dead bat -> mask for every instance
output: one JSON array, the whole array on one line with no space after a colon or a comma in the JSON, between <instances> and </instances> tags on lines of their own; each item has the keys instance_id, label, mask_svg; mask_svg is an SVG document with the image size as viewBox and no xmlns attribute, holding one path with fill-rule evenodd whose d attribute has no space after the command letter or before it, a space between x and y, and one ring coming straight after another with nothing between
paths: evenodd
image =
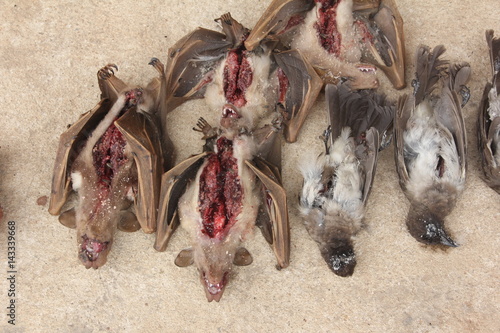
<instances>
[{"instance_id":1,"label":"dead bat","mask_svg":"<svg viewBox=\"0 0 500 333\"><path fill-rule=\"evenodd\" d=\"M352 89L365 89L378 87L378 81L375 75L375 69L373 65L360 63L361 57L361 46L357 38L353 15L353 0L337 0L333 1L319 0L274 0L266 10L253 29L245 42L246 48L252 51L256 46L269 41L279 41L290 48L301 51L310 64L314 67L321 77L327 83L337 83L341 77L347 79Z\"/></svg>"},{"instance_id":2,"label":"dead bat","mask_svg":"<svg viewBox=\"0 0 500 333\"><path fill-rule=\"evenodd\" d=\"M467 63L450 65L439 57L446 51L441 44L432 50L426 46L419 46L415 57L416 77L412 83L414 93L400 97L396 111L394 132L395 140L395 159L400 184L411 205L406 222L409 232L416 240L425 244L450 246L454 247L458 245L446 234L444 227L444 219L453 209L459 196L463 190L466 178L466 132L461 108L468 101L469 93L466 85L471 71ZM440 94L430 95L440 85Z\"/></svg>"},{"instance_id":3,"label":"dead bat","mask_svg":"<svg viewBox=\"0 0 500 333\"><path fill-rule=\"evenodd\" d=\"M362 59L367 62L373 64L382 70L396 89L402 89L406 87L405 76L405 62L404 58L405 52L403 21L395 3L393 0L377 1L358 1L360 10L354 12L355 24L357 27L361 40L364 45ZM373 5L378 4L374 11Z\"/></svg>"},{"instance_id":4,"label":"dead bat","mask_svg":"<svg viewBox=\"0 0 500 333\"><path fill-rule=\"evenodd\" d=\"M153 233L156 229L157 207L159 196L163 160L160 139L161 135L150 109L155 103L156 93L148 89L131 88L114 76L115 65L109 65L99 70L97 75L101 94L101 101L91 110L84 114L61 135L54 168L49 208L49 214L59 215L71 192L78 192L78 201L75 207L63 212L59 217L59 221L65 226L77 229L78 254L79 258L86 268L97 268L105 264L113 242L113 236L116 228L125 231L135 231L141 228L147 233Z\"/></svg>"},{"instance_id":5,"label":"dead bat","mask_svg":"<svg viewBox=\"0 0 500 333\"><path fill-rule=\"evenodd\" d=\"M220 121L221 129L213 128L201 117L198 126L206 138L205 152L187 159L163 175L158 220L158 227L154 248L159 251L164 251L171 236L180 222L183 228L190 234L192 248L182 250L174 261L177 266L184 267L194 263L199 272L201 282L204 287L208 301L219 301L229 280L232 270L232 265L248 265L253 261L249 252L241 246L241 242L251 233L256 224L260 227L266 239L273 247L280 269L288 266L290 247L286 193L282 186L279 168L267 161L266 154L276 148L276 138L280 125L276 124L250 131L240 125L248 123L235 111L228 112L224 109Z\"/></svg>"},{"instance_id":6,"label":"dead bat","mask_svg":"<svg viewBox=\"0 0 500 333\"><path fill-rule=\"evenodd\" d=\"M483 94L479 112L478 127L478 142L482 163L484 179L489 186L500 194L500 93L500 38L494 38L494 30L486 30L486 39L488 44L493 77L492 82L486 84Z\"/></svg>"},{"instance_id":7,"label":"dead bat","mask_svg":"<svg viewBox=\"0 0 500 333\"><path fill-rule=\"evenodd\" d=\"M181 39L169 51L169 56L165 72L165 88L161 90L166 92L164 102L166 111L163 115L162 123L164 123L166 114L187 100L204 97L211 109L218 111L212 115L215 120L222 109L227 108L242 115L248 122L245 126L252 129L258 121L272 113L278 105L284 115L285 135L288 142L296 141L298 133L318 94L322 87L322 82L312 66L308 63L299 51L288 51L271 44L263 44L251 51L246 50L244 42L250 32L227 13L218 18L222 28L222 33L200 28Z\"/></svg>"},{"instance_id":8,"label":"dead bat","mask_svg":"<svg viewBox=\"0 0 500 333\"><path fill-rule=\"evenodd\" d=\"M378 94L371 90L352 92L343 84L338 86L326 85L326 93L330 124L323 137L325 143L326 153L320 155L316 160L305 159L300 168L305 181L300 195L300 209L308 233L318 244L321 254L331 270L341 277L352 276L356 263L356 257L353 245L353 237L361 230L365 207L375 174L378 152L381 147L382 138L393 123L394 105Z\"/></svg>"}]
</instances>

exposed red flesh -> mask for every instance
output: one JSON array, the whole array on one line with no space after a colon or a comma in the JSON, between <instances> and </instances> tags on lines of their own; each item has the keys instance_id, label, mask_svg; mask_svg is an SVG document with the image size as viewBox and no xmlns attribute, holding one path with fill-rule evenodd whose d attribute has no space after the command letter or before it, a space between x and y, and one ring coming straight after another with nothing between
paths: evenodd
<instances>
[{"instance_id":1,"label":"exposed red flesh","mask_svg":"<svg viewBox=\"0 0 500 333\"><path fill-rule=\"evenodd\" d=\"M100 253L107 249L109 242L101 242L95 239L90 239L87 235L83 235L85 236L82 236L81 253L83 259L90 261L94 261L98 258Z\"/></svg>"},{"instance_id":2,"label":"exposed red flesh","mask_svg":"<svg viewBox=\"0 0 500 333\"><path fill-rule=\"evenodd\" d=\"M341 38L342 37L337 28L337 8L341 0L315 0L315 2L321 4L318 14L318 19L314 26L317 30L321 45L327 52L337 57L340 55Z\"/></svg>"},{"instance_id":3,"label":"exposed red flesh","mask_svg":"<svg viewBox=\"0 0 500 333\"><path fill-rule=\"evenodd\" d=\"M279 84L279 95L278 102L284 104L285 102L286 94L289 87L289 81L286 75L282 69L278 68L277 72Z\"/></svg>"},{"instance_id":4,"label":"exposed red flesh","mask_svg":"<svg viewBox=\"0 0 500 333\"><path fill-rule=\"evenodd\" d=\"M122 134L113 123L106 131L98 141L93 148L93 162L98 178L98 185L104 190L109 189L110 186L115 173L127 160L127 158L124 153L126 142Z\"/></svg>"},{"instance_id":5,"label":"exposed red flesh","mask_svg":"<svg viewBox=\"0 0 500 333\"><path fill-rule=\"evenodd\" d=\"M248 59L247 51L241 48L229 51L224 69L223 78L224 91L226 100L237 107L243 107L247 102L245 95L246 91L251 84L253 79L253 73L251 65Z\"/></svg>"},{"instance_id":6,"label":"exposed red flesh","mask_svg":"<svg viewBox=\"0 0 500 333\"><path fill-rule=\"evenodd\" d=\"M242 209L243 192L238 174L237 160L233 156L233 142L225 137L222 137L217 140L217 153L210 156L206 165L200 177L199 200L200 213L203 221L203 232L211 238L216 238L221 239L224 235L226 230L230 228L235 222Z\"/></svg>"}]
</instances>

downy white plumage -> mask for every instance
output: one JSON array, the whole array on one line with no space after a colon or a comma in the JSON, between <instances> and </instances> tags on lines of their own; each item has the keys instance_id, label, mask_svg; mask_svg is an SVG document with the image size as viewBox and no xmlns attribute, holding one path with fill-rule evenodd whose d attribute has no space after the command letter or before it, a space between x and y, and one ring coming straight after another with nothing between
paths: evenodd
<instances>
[{"instance_id":1,"label":"downy white plumage","mask_svg":"<svg viewBox=\"0 0 500 333\"><path fill-rule=\"evenodd\" d=\"M352 92L343 85L338 86L327 85L326 92L329 107L330 125L324 136L326 149L326 153L321 155L315 160L303 163L300 168L304 178L304 182L300 197L300 209L306 228L313 239L317 242L323 257L332 271L339 276L352 276L356 263L356 258L352 242L355 235L361 230L365 206L374 177L378 152L381 142L381 138L392 123L394 107L387 102L383 96L376 95L373 91Z\"/></svg>"},{"instance_id":2,"label":"downy white plumage","mask_svg":"<svg viewBox=\"0 0 500 333\"><path fill-rule=\"evenodd\" d=\"M411 204L406 223L411 235L420 242L427 244L439 244L453 247L458 245L444 231L444 219L451 211L464 187L466 172L466 136L461 107L468 101L468 90L465 86L470 75L470 66L465 63L450 65L440 57L446 49L441 45L431 50L426 46L419 47L416 56L416 78L412 84L414 88L413 94L402 96L399 101L395 122L395 150L396 164L401 186ZM439 94L430 95L435 89L439 89Z\"/></svg>"}]
</instances>

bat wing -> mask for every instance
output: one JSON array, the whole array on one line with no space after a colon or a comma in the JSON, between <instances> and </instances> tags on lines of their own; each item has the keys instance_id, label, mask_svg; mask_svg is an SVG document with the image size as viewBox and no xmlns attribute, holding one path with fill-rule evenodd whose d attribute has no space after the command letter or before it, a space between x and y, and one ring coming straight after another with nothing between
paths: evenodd
<instances>
[{"instance_id":1,"label":"bat wing","mask_svg":"<svg viewBox=\"0 0 500 333\"><path fill-rule=\"evenodd\" d=\"M246 49L251 51L267 39L275 39L281 34L301 23L306 13L314 7L315 2L310 0L273 0L252 30L245 42Z\"/></svg>"},{"instance_id":2,"label":"bat wing","mask_svg":"<svg viewBox=\"0 0 500 333\"><path fill-rule=\"evenodd\" d=\"M138 186L137 195L135 199L135 212L138 220L144 232L151 233L156 230L157 213L156 213L159 197L161 176L163 172L162 164L163 166L162 152L160 141L160 133L149 114L138 112L136 108L132 108L117 120L115 124L127 141L130 146L137 170L138 176Z\"/></svg>"},{"instance_id":3,"label":"bat wing","mask_svg":"<svg viewBox=\"0 0 500 333\"><path fill-rule=\"evenodd\" d=\"M212 81L212 76L216 65L225 55L227 51L231 46L231 42L226 40L226 36L222 33L202 28L198 28L177 42L173 47L169 49L169 57L165 71L167 96L166 107L166 112L170 112L178 106L188 100L203 97L205 91L206 85Z\"/></svg>"},{"instance_id":4,"label":"bat wing","mask_svg":"<svg viewBox=\"0 0 500 333\"><path fill-rule=\"evenodd\" d=\"M265 224L263 228L271 230L272 238L271 244L278 262L278 268L284 268L289 265L290 251L290 235L286 193L279 180L280 179L278 170L263 159L257 157L252 161L245 161L246 165L252 170L262 183L264 196L263 200L265 203L269 216L269 224Z\"/></svg>"},{"instance_id":5,"label":"bat wing","mask_svg":"<svg viewBox=\"0 0 500 333\"><path fill-rule=\"evenodd\" d=\"M60 136L58 149L55 161L52 183L49 207L48 212L53 215L59 215L62 207L65 203L71 190L71 171L72 165L94 129L102 120L112 106L112 102L108 99L103 99L91 110L84 114Z\"/></svg>"},{"instance_id":6,"label":"bat wing","mask_svg":"<svg viewBox=\"0 0 500 333\"><path fill-rule=\"evenodd\" d=\"M372 16L368 18L358 15L358 17L363 25L362 32L368 35L363 35L366 45L365 51L363 55L366 61L375 65L383 71L396 89L402 89L406 86L404 69L405 65L404 57L405 51L403 21L399 13L395 4L392 0L386 0L381 3L378 11Z\"/></svg>"},{"instance_id":7,"label":"bat wing","mask_svg":"<svg viewBox=\"0 0 500 333\"><path fill-rule=\"evenodd\" d=\"M163 174L161 181L161 191L158 209L157 232L154 247L157 251L165 251L169 240L172 234L178 226L177 211L178 201L183 194L189 181L194 178L198 170L201 166L205 159L210 153L206 152L191 157L176 166L167 172Z\"/></svg>"},{"instance_id":8,"label":"bat wing","mask_svg":"<svg viewBox=\"0 0 500 333\"><path fill-rule=\"evenodd\" d=\"M297 49L289 51L281 52L274 55L276 62L284 75L284 77L280 77L279 102L283 104L285 115L285 137L288 142L296 142L298 133L311 109L320 91L323 86L323 82L314 69ZM281 101L281 95L285 98ZM285 91L285 95L281 93Z\"/></svg>"}]
</instances>

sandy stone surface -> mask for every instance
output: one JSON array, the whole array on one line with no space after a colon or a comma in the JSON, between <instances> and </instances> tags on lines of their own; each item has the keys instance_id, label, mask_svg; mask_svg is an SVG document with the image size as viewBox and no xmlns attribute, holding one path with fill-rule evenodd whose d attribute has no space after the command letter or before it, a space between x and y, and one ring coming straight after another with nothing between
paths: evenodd
<instances>
[{"instance_id":1,"label":"sandy stone surface","mask_svg":"<svg viewBox=\"0 0 500 333\"><path fill-rule=\"evenodd\" d=\"M407 59L412 61L416 46L445 44L449 61L469 61L473 71L470 86L472 96L464 111L469 146L467 184L456 208L447 220L447 228L461 247L447 251L437 250L420 245L408 234L404 222L409 204L398 183L392 147L381 153L376 177L366 213L366 227L357 237L355 244L359 262L351 278L338 278L327 267L302 224L297 208L297 196L302 180L295 166L306 151L318 153L324 148L318 138L325 126L326 117L324 98L321 94L296 144L284 146L284 184L289 196L292 247L290 267L277 272L272 251L258 231L246 244L255 259L250 267L237 267L220 303L207 303L195 268L178 268L172 262L179 251L188 246L187 232L178 230L164 253L153 250L154 235L138 232L131 234L117 232L113 249L106 265L98 270L86 270L76 258L76 231L62 226L36 199L49 195L54 160L60 134L84 112L98 103L99 93L95 72L110 61L119 65L118 77L131 84L144 85L157 74L147 63L152 56L165 60L167 50L173 43L198 26L217 29L214 19L228 11L249 28L253 26L270 0L250 0L112 1L0 1L0 104L3 108L0 119L0 202L4 215L0 225L0 332L317 332L495 332L500 330L500 196L485 185L480 176L476 134L477 113L484 85L491 77L484 34L485 29L495 29L500 36L500 3L496 0L472 1L444 0L396 1L405 22ZM170 116L169 130L178 149L178 162L201 149L200 135L190 130L197 118L208 111L201 100L184 104ZM16 222L16 326L8 325L7 234L8 221ZM411 90L394 91L380 73L381 89L394 99ZM409 60L406 71L410 77L415 70Z\"/></svg>"}]
</instances>

